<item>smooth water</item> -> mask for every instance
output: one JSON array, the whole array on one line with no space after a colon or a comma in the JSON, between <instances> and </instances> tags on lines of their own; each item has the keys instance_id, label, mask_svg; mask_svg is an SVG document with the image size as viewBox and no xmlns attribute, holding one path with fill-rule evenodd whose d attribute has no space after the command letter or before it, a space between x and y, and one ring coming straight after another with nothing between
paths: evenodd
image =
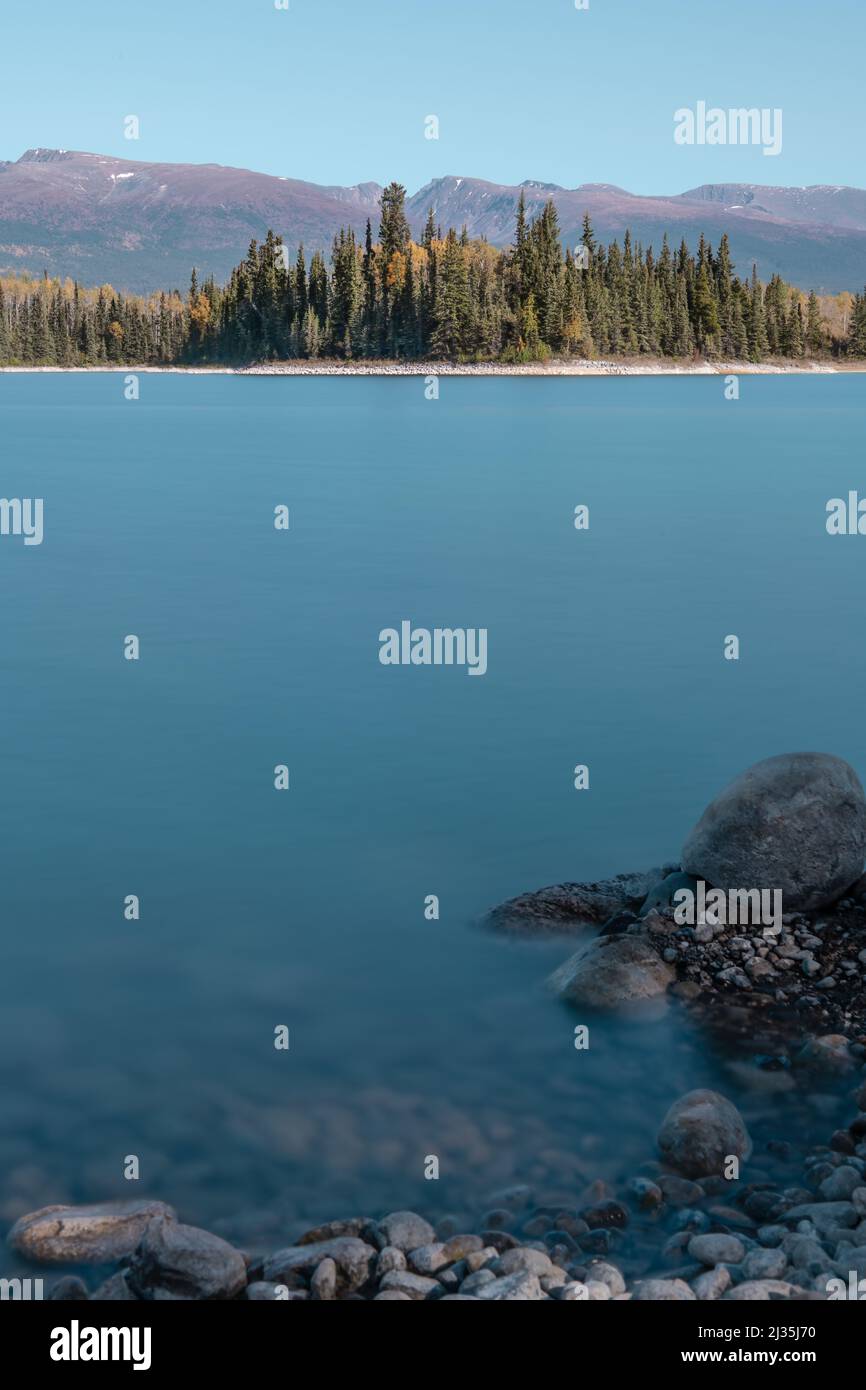
<instances>
[{"instance_id":1,"label":"smooth water","mask_svg":"<svg viewBox=\"0 0 866 1390\"><path fill-rule=\"evenodd\" d=\"M675 1012L655 1024L597 1023L589 1053L573 1049L574 1017L544 994L545 975L574 948L568 941L514 946L478 929L479 915L508 896L563 879L589 879L672 860L705 802L755 759L800 748L836 752L866 774L863 722L866 539L826 535L826 500L863 487L864 376L742 378L740 401L725 401L722 379L443 379L439 401L426 401L421 379L142 376L140 401L125 401L122 375L0 375L2 495L45 498L44 544L0 536L2 704L2 970L0 974L0 1218L50 1202L152 1194L174 1202L184 1216L253 1246L288 1239L302 1222L416 1205L433 1215L470 1205L512 1179L572 1188L589 1178L628 1173L654 1153L654 1133L670 1100L693 1085L719 1085L768 1133L784 1132L787 1098L756 1092ZM488 673L380 665L378 633L399 623L488 629ZM590 765L590 791L573 790L575 764ZM139 1155L141 1182L124 1182L123 1159ZM124 920L125 895L141 896L141 921ZM274 765L290 766L290 791L274 791ZM740 636L740 661L723 660L725 635ZM440 1158L439 1184L423 1181L425 1156ZM590 531L573 529L574 506L590 506ZM123 659L125 635L141 638L141 660ZM273 508L290 506L291 530L274 530ZM274 1027L290 1027L290 1051L274 1051ZM426 895L440 896L441 920L424 920Z\"/></svg>"}]
</instances>

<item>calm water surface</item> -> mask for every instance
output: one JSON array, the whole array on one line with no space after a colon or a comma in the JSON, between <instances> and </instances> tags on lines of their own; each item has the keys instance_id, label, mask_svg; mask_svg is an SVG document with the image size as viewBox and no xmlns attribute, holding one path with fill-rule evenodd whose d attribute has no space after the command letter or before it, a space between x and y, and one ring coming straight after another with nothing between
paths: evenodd
<instances>
[{"instance_id":1,"label":"calm water surface","mask_svg":"<svg viewBox=\"0 0 866 1390\"><path fill-rule=\"evenodd\" d=\"M598 1024L589 1053L574 1052L571 1014L544 996L543 981L570 943L511 946L476 929L484 909L525 889L675 860L687 829L720 786L753 760L799 748L835 752L866 774L863 720L866 540L826 536L825 502L865 483L863 377L742 378L739 402L725 402L722 379L444 379L439 402L427 402L421 380L142 376L139 402L124 401L122 375L0 375L2 494L45 498L44 544L0 538L2 705L2 969L0 973L0 1218L50 1202L131 1195L122 1159L141 1157L140 1192L174 1201L185 1216L254 1246L291 1236L300 1222L417 1204L432 1215L471 1207L493 1188L518 1179L571 1189L585 1179L629 1173L653 1153L653 1136L668 1103L691 1085L716 1084L741 1103L758 1133L784 1134L794 1101L756 1091L674 1013L653 1025ZM380 666L377 634L407 617L417 626L487 627L489 672ZM801 1122L823 1136L835 1101L825 1097ZM591 791L572 790L574 764L590 764ZM274 1026L290 1026L291 1052L274 1052ZM722 660L726 634L741 637L740 662ZM291 767L291 791L273 790L275 764ZM141 921L124 921L123 898L140 895ZM440 1183L422 1181L427 1154L440 1157ZM141 661L123 660L124 636L140 636ZM291 531L273 530L273 508L291 507ZM424 921L424 898L440 895L441 921ZM577 504L590 506L590 531L573 530Z\"/></svg>"}]
</instances>

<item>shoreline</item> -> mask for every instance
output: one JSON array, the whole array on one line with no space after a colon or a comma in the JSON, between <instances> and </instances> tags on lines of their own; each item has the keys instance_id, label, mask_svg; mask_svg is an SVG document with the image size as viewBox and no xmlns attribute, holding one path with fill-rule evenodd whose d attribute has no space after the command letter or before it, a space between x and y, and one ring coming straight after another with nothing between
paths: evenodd
<instances>
[{"instance_id":1,"label":"shoreline","mask_svg":"<svg viewBox=\"0 0 866 1390\"><path fill-rule=\"evenodd\" d=\"M763 363L708 361L686 363L662 359L578 359L574 358L521 364L381 361L355 363L331 360L270 362L238 367L226 366L205 366L103 365L82 367L38 366L0 366L0 374L166 374L189 375L431 377L459 376L476 377L622 377L764 375L834 375L866 372L866 359L848 363L805 360L801 363L778 361Z\"/></svg>"}]
</instances>

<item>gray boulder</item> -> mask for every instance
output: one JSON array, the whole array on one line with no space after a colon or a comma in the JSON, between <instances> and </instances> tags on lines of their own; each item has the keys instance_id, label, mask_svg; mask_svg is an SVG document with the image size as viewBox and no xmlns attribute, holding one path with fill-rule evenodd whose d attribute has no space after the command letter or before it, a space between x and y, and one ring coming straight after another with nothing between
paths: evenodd
<instances>
[{"instance_id":1,"label":"gray boulder","mask_svg":"<svg viewBox=\"0 0 866 1390\"><path fill-rule=\"evenodd\" d=\"M8 1236L9 1245L27 1259L42 1263L109 1264L130 1256L153 1220L173 1219L174 1210L159 1201L133 1200L77 1206L48 1206L22 1217L15 1223Z\"/></svg>"},{"instance_id":2,"label":"gray boulder","mask_svg":"<svg viewBox=\"0 0 866 1390\"><path fill-rule=\"evenodd\" d=\"M616 1010L638 1005L642 1002L663 996L676 977L674 972L642 936L625 934L598 938L566 960L549 978L549 987L561 998L581 1007L603 1010Z\"/></svg>"},{"instance_id":3,"label":"gray boulder","mask_svg":"<svg viewBox=\"0 0 866 1390\"><path fill-rule=\"evenodd\" d=\"M670 1107L659 1131L658 1144L664 1159L671 1167L691 1178L710 1175L724 1177L725 1160L732 1156L743 1159L751 1155L752 1145L745 1123L734 1105L719 1093L699 1088L683 1096Z\"/></svg>"},{"instance_id":4,"label":"gray boulder","mask_svg":"<svg viewBox=\"0 0 866 1390\"><path fill-rule=\"evenodd\" d=\"M127 1275L132 1292L144 1300L225 1300L234 1298L246 1286L247 1274L244 1256L220 1237L201 1229L162 1219L150 1223L135 1253Z\"/></svg>"},{"instance_id":5,"label":"gray boulder","mask_svg":"<svg viewBox=\"0 0 866 1390\"><path fill-rule=\"evenodd\" d=\"M846 761L828 754L796 753L767 758L744 771L710 803L684 843L682 869L724 891L735 889L780 889L785 912L815 910L836 901L861 875L866 857L866 798L858 776Z\"/></svg>"}]
</instances>

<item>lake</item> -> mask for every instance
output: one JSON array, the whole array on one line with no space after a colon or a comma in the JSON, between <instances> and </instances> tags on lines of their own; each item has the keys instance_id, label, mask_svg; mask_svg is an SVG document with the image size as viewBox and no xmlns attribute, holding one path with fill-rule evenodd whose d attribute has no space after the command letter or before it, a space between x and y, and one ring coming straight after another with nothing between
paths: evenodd
<instances>
[{"instance_id":1,"label":"lake","mask_svg":"<svg viewBox=\"0 0 866 1390\"><path fill-rule=\"evenodd\" d=\"M726 401L722 378L442 379L440 399L427 401L422 379L142 375L140 400L125 401L123 375L0 374L3 495L45 499L43 544L0 536L3 839L0 1165L4 1222L45 1203L150 1195L250 1248L288 1242L304 1222L415 1206L431 1216L482 1208L497 1187L527 1181L561 1189L638 1170L669 1103L690 1086L716 1085L739 1103L758 1136L788 1133L794 1102L761 1089L673 1010L653 1024L597 1021L588 1053L573 1048L574 1016L545 995L544 980L575 943L506 943L477 925L487 909L512 895L556 881L592 879L676 860L683 838L712 795L752 761L805 748L838 754L866 774L863 722L866 539L827 536L826 501L863 485L864 376L742 377L740 400ZM487 630L487 673L473 680L464 666L382 665L379 633L401 625ZM797 1139L824 1138L843 1091L804 1099ZM139 1156L140 1182L123 1180L126 1156ZM574 790L575 765L589 766L589 790ZM740 660L723 659L729 634L740 637ZM439 1157L439 1182L424 1181L427 1156ZM274 529L274 507L289 507L289 530ZM589 530L574 529L576 506L589 507ZM124 659L127 636L139 637L140 659ZM140 920L124 916L128 895L140 898ZM273 1047L278 1026L289 1028L289 1050ZM278 765L289 768L289 790L274 787ZM439 920L424 916L428 895L439 897Z\"/></svg>"}]
</instances>

